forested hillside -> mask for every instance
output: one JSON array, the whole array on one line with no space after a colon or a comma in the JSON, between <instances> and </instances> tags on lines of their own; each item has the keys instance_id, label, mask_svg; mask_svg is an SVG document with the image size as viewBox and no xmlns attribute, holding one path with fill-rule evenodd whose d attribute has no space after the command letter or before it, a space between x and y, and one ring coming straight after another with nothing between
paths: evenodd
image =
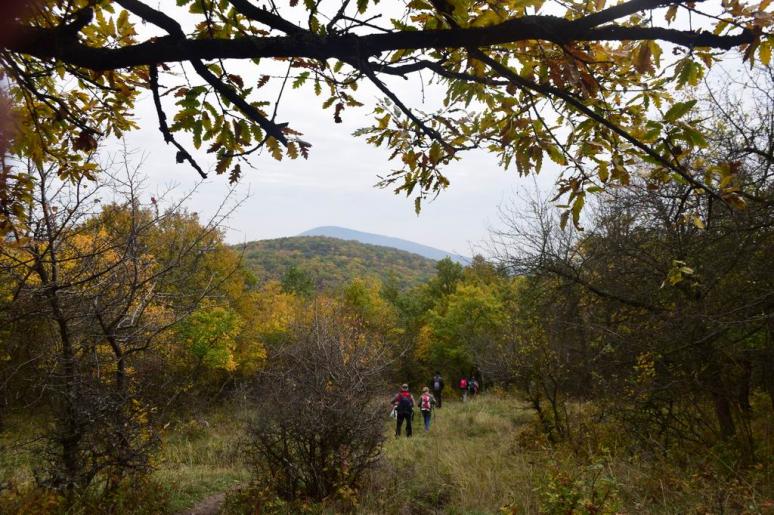
<instances>
[{"instance_id":1,"label":"forested hillside","mask_svg":"<svg viewBox=\"0 0 774 515\"><path fill-rule=\"evenodd\" d=\"M393 248L419 255L436 261L448 257L453 261L464 265L470 261L470 259L458 254L399 238L354 230L342 227L332 226L322 226L311 229L300 234L299 236L322 236L331 237L344 240L351 240L367 244Z\"/></svg>"},{"instance_id":2,"label":"forested hillside","mask_svg":"<svg viewBox=\"0 0 774 515\"><path fill-rule=\"evenodd\" d=\"M305 274L310 278L316 289L323 290L340 286L358 277L373 277L402 289L417 285L426 280L434 273L434 261L415 254L391 248L320 236L308 237L304 236L250 242L244 245L243 263L246 268L256 275L261 283L274 279L281 281L292 267Z\"/></svg>"}]
</instances>

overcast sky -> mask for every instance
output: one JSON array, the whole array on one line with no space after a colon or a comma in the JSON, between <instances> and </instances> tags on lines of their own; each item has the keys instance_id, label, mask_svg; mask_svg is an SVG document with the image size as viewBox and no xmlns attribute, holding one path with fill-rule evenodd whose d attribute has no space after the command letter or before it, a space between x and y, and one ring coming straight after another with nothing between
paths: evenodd
<instances>
[{"instance_id":1,"label":"overcast sky","mask_svg":"<svg viewBox=\"0 0 774 515\"><path fill-rule=\"evenodd\" d=\"M414 214L413 199L395 195L391 190L374 187L379 175L389 171L396 166L387 160L387 151L370 146L362 139L351 136L354 130L367 124L378 92L363 87L357 95L367 106L344 111L344 123L334 125L331 110L321 110L320 105L325 98L313 96L308 89L291 91L284 99L277 120L290 122L292 127L304 133L303 139L313 144L309 159L275 161L266 154L251 158L254 169L243 168L243 179L237 189L239 195L251 195L232 217L227 238L230 243L295 235L316 226L333 225L404 238L468 256L472 247L487 237L487 228L496 223L498 205L512 199L515 188L529 186L532 180L518 177L515 170L505 171L498 167L496 159L485 152L467 153L461 162L453 164L447 171L452 185L434 201L425 203L420 216ZM175 164L175 150L163 142L150 98L147 93L139 103L137 119L142 129L126 134L126 144L146 156L143 170L150 177L150 190L171 184L178 185L181 192L188 189L199 180L196 171L184 164ZM228 189L227 178L212 173L188 207L206 216L220 202ZM420 92L415 84L393 84L413 105L422 107ZM538 181L547 189L553 184L558 171L547 166ZM205 170L212 170L215 161L202 150L194 154Z\"/></svg>"}]
</instances>

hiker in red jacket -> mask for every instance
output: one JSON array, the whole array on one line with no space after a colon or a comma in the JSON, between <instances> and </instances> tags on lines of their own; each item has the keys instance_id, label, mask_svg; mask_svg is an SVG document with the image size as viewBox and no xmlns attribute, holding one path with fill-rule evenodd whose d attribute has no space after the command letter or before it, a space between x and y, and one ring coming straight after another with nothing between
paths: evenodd
<instances>
[{"instance_id":1,"label":"hiker in red jacket","mask_svg":"<svg viewBox=\"0 0 774 515\"><path fill-rule=\"evenodd\" d=\"M425 432L429 432L430 428L431 419L432 411L436 403L436 399L434 397L430 392L428 387L424 387L422 395L420 397L419 406L423 417L424 425Z\"/></svg>"},{"instance_id":2,"label":"hiker in red jacket","mask_svg":"<svg viewBox=\"0 0 774 515\"><path fill-rule=\"evenodd\" d=\"M396 437L399 437L401 433L401 429L404 421L406 422L406 437L412 437L412 426L413 408L416 404L413 397L409 392L409 388L407 384L403 384L399 393L395 395L392 401L392 405L395 407L397 413L396 432Z\"/></svg>"},{"instance_id":3,"label":"hiker in red jacket","mask_svg":"<svg viewBox=\"0 0 774 515\"><path fill-rule=\"evenodd\" d=\"M462 401L465 402L467 398L468 390L468 380L464 375L459 381L459 382L458 386L461 391L462 395Z\"/></svg>"}]
</instances>

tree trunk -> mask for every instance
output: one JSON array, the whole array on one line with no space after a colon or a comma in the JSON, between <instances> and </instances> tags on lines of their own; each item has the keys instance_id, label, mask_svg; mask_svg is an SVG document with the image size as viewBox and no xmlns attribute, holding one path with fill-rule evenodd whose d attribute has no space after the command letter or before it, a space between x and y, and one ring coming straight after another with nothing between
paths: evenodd
<instances>
[{"instance_id":1,"label":"tree trunk","mask_svg":"<svg viewBox=\"0 0 774 515\"><path fill-rule=\"evenodd\" d=\"M62 448L62 459L65 475L65 487L68 497L72 495L77 485L80 472L79 447L82 436L79 424L79 417L77 409L79 392L76 377L76 368L74 351L68 327L60 309L56 295L52 293L49 298L57 321L62 348L62 384L64 403L62 417L60 421L62 434L60 441Z\"/></svg>"},{"instance_id":2,"label":"tree trunk","mask_svg":"<svg viewBox=\"0 0 774 515\"><path fill-rule=\"evenodd\" d=\"M732 438L736 431L732 413L731 404L729 400L722 391L720 392L716 391L712 393L713 397L716 417L718 422L721 435L724 440L728 440Z\"/></svg>"},{"instance_id":3,"label":"tree trunk","mask_svg":"<svg viewBox=\"0 0 774 515\"><path fill-rule=\"evenodd\" d=\"M750 401L750 395L753 369L751 361L747 359L740 361L741 371L738 388L738 402L741 411L747 415L752 414L752 407Z\"/></svg>"}]
</instances>

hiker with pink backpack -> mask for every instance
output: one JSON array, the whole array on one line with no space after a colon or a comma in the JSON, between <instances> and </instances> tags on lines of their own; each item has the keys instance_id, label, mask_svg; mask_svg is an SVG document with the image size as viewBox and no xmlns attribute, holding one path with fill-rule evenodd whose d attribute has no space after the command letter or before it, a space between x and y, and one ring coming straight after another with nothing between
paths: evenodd
<instances>
[{"instance_id":1,"label":"hiker with pink backpack","mask_svg":"<svg viewBox=\"0 0 774 515\"><path fill-rule=\"evenodd\" d=\"M426 385L422 391L419 403L424 422L425 432L429 432L430 428L432 411L436 403L434 396L430 393L429 389Z\"/></svg>"},{"instance_id":2,"label":"hiker with pink backpack","mask_svg":"<svg viewBox=\"0 0 774 515\"><path fill-rule=\"evenodd\" d=\"M468 380L464 375L459 381L459 382L458 386L461 392L462 396L462 400L464 403L467 399L468 389Z\"/></svg>"}]
</instances>

